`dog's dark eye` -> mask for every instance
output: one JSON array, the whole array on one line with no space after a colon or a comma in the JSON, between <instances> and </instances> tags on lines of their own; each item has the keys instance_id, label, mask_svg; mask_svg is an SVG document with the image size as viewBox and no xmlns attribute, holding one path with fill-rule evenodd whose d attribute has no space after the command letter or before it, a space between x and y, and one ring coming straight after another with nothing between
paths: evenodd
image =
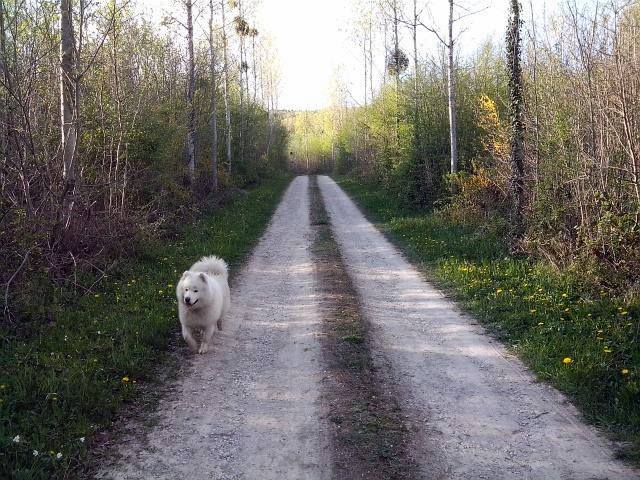
<instances>
[{"instance_id":1,"label":"dog's dark eye","mask_svg":"<svg viewBox=\"0 0 640 480\"><path fill-rule=\"evenodd\" d=\"M197 290L192 291L195 293L196 293L199 291Z\"/></svg>"},{"instance_id":2,"label":"dog's dark eye","mask_svg":"<svg viewBox=\"0 0 640 480\"><path fill-rule=\"evenodd\" d=\"M185 291L189 291L189 288L186 288Z\"/></svg>"}]
</instances>

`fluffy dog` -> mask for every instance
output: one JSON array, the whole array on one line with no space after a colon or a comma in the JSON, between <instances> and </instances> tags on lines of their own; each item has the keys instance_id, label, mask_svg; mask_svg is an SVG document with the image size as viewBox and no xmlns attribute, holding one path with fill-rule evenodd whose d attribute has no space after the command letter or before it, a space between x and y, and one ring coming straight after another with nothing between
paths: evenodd
<instances>
[{"instance_id":1,"label":"fluffy dog","mask_svg":"<svg viewBox=\"0 0 640 480\"><path fill-rule=\"evenodd\" d=\"M183 337L193 351L202 354L207 352L215 329L222 330L222 321L230 306L230 291L228 283L228 268L226 262L217 256L207 256L195 263L189 270L185 271L177 285L176 292L178 301L179 319L181 324ZM197 331L201 331L201 342L199 347L194 335Z\"/></svg>"}]
</instances>

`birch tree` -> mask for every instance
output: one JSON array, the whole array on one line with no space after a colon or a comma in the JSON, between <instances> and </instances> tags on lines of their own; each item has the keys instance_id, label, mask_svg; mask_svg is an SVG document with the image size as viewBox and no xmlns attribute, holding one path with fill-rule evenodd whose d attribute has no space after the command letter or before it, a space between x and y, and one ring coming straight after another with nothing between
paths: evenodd
<instances>
[{"instance_id":1,"label":"birch tree","mask_svg":"<svg viewBox=\"0 0 640 480\"><path fill-rule=\"evenodd\" d=\"M188 106L187 119L187 134L186 143L187 167L189 182L193 187L195 180L195 107L194 103L195 85L195 67L193 33L193 0L186 0L184 4L187 15L187 23L188 67L187 92L187 102Z\"/></svg>"},{"instance_id":2,"label":"birch tree","mask_svg":"<svg viewBox=\"0 0 640 480\"><path fill-rule=\"evenodd\" d=\"M456 81L455 50L459 36L454 36L454 25L462 19L480 12L487 8L481 6L479 10L472 11L462 6L458 6L465 12L459 15L455 16L455 5L454 0L448 0L448 8L447 35L441 35L435 26L425 24L414 17L415 21L435 35L438 40L445 48L447 60L447 85L450 144L450 173L455 174L458 170L458 145L457 122Z\"/></svg>"},{"instance_id":3,"label":"birch tree","mask_svg":"<svg viewBox=\"0 0 640 480\"><path fill-rule=\"evenodd\" d=\"M231 146L232 140L231 115L229 94L229 72L228 49L228 42L225 11L225 0L221 0L222 39L223 47L223 69L224 73L223 92L225 111L225 123L226 129L225 133L226 145L226 155L228 171L230 175L232 171L232 155Z\"/></svg>"},{"instance_id":4,"label":"birch tree","mask_svg":"<svg viewBox=\"0 0 640 480\"><path fill-rule=\"evenodd\" d=\"M214 5L213 0L209 0L209 8L210 12L209 21L210 74L211 88L211 117L210 121L211 133L211 188L215 193L218 189L218 139L217 116L217 84L216 61L215 36L214 31Z\"/></svg>"},{"instance_id":5,"label":"birch tree","mask_svg":"<svg viewBox=\"0 0 640 480\"><path fill-rule=\"evenodd\" d=\"M454 43L453 32L454 16L454 4L453 0L449 0L449 10L448 31L447 44L446 44L448 59L448 73L447 77L448 81L448 106L450 130L450 173L455 174L458 169L457 134L456 90L456 82L454 62Z\"/></svg>"}]
</instances>

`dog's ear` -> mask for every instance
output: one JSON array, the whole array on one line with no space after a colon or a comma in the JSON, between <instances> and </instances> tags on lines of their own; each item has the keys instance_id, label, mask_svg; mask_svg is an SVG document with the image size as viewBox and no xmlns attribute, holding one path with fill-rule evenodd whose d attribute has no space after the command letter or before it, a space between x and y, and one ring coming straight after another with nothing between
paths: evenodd
<instances>
[{"instance_id":1,"label":"dog's ear","mask_svg":"<svg viewBox=\"0 0 640 480\"><path fill-rule=\"evenodd\" d=\"M188 276L190 272L188 271L184 271L184 272L181 278L184 278Z\"/></svg>"},{"instance_id":2,"label":"dog's ear","mask_svg":"<svg viewBox=\"0 0 640 480\"><path fill-rule=\"evenodd\" d=\"M205 283L207 283L206 275L204 273L200 273L199 276L201 280Z\"/></svg>"}]
</instances>

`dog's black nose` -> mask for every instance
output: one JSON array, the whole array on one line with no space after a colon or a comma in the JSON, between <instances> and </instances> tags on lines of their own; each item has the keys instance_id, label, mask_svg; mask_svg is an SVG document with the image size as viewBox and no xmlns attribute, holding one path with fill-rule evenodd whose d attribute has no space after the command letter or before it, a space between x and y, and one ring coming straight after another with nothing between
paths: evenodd
<instances>
[{"instance_id":1,"label":"dog's black nose","mask_svg":"<svg viewBox=\"0 0 640 480\"><path fill-rule=\"evenodd\" d=\"M190 296L189 298L188 296L184 298L184 300L186 304L190 304L191 303Z\"/></svg>"}]
</instances>

